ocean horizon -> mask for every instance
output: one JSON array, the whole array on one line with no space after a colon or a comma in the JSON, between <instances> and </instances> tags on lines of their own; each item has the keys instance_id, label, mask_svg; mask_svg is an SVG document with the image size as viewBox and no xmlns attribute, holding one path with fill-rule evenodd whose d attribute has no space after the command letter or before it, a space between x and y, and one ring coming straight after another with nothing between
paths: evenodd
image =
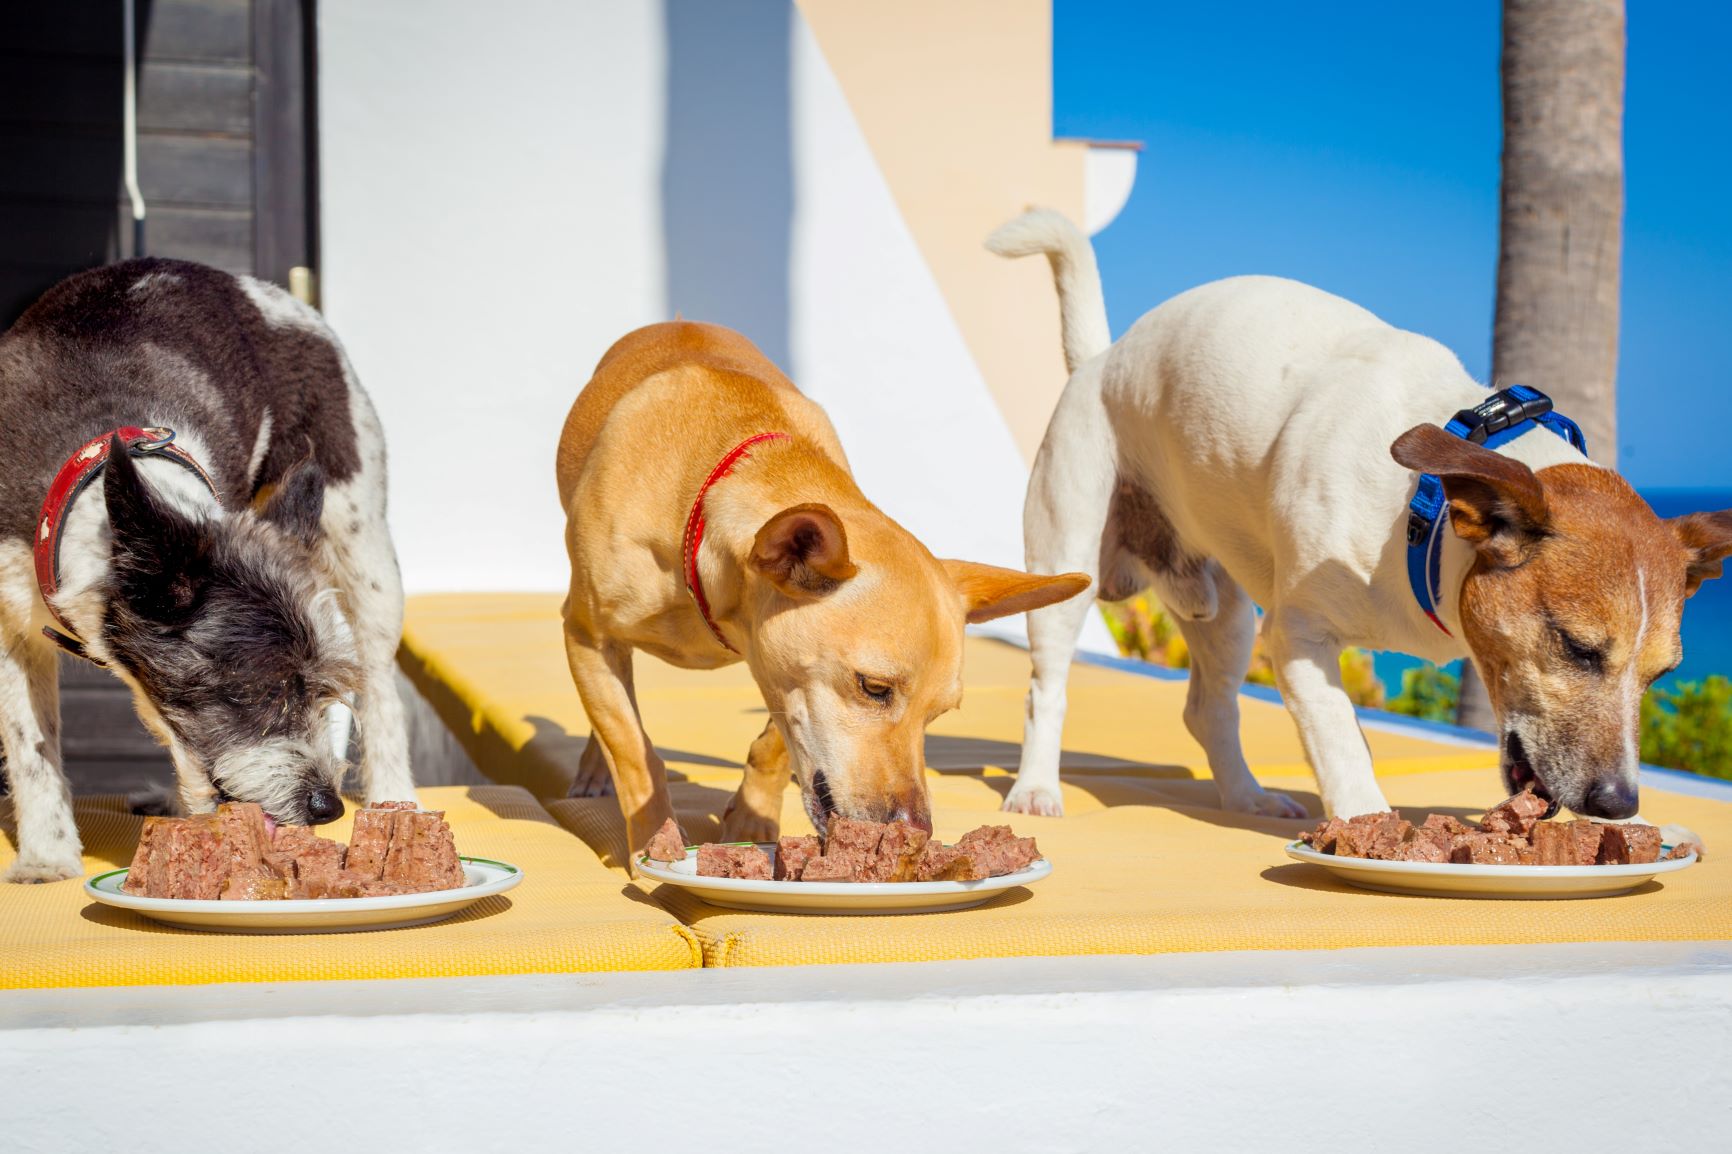
<instances>
[{"instance_id":1,"label":"ocean horizon","mask_svg":"<svg viewBox=\"0 0 1732 1154\"><path fill-rule=\"evenodd\" d=\"M1685 604L1682 621L1683 660L1676 672L1659 682L1663 686L1702 680L1714 674L1732 677L1732 572L1723 577L1706 582ZM1732 488L1653 488L1639 491L1659 516L1668 518L1688 513L1732 508ZM1428 664L1409 655L1392 652L1375 652L1374 668L1390 697L1400 693L1405 670ZM1447 667L1454 670L1459 662Z\"/></svg>"}]
</instances>

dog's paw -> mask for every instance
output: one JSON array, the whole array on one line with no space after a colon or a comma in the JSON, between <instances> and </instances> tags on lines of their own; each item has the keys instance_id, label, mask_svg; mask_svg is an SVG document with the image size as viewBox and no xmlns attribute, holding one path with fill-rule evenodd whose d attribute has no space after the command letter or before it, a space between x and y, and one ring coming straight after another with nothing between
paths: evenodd
<instances>
[{"instance_id":1,"label":"dog's paw","mask_svg":"<svg viewBox=\"0 0 1732 1154\"><path fill-rule=\"evenodd\" d=\"M1 882L17 884L38 884L78 878L84 873L81 860L74 857L58 861L40 861L32 859L20 858L0 878Z\"/></svg>"},{"instance_id":2,"label":"dog's paw","mask_svg":"<svg viewBox=\"0 0 1732 1154\"><path fill-rule=\"evenodd\" d=\"M1063 804L1061 794L1056 787L1033 786L1025 787L1020 785L1013 788L1000 806L1003 812L1056 817L1063 815Z\"/></svg>"},{"instance_id":3,"label":"dog's paw","mask_svg":"<svg viewBox=\"0 0 1732 1154\"><path fill-rule=\"evenodd\" d=\"M1259 789L1254 793L1222 799L1222 809L1259 816L1286 819L1302 819L1308 817L1306 808L1286 794Z\"/></svg>"}]
</instances>

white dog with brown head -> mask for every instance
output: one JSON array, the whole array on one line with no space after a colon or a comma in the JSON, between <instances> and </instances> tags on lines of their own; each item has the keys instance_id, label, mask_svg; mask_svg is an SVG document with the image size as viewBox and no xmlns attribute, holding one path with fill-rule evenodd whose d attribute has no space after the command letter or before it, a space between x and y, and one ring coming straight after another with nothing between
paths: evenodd
<instances>
[{"instance_id":1,"label":"white dog with brown head","mask_svg":"<svg viewBox=\"0 0 1732 1154\"><path fill-rule=\"evenodd\" d=\"M1276 816L1303 817L1302 807L1257 785L1240 750L1237 701L1257 629L1253 603L1264 607L1263 638L1330 815L1346 816L1388 809L1338 668L1344 646L1402 651L1439 662L1471 657L1485 679L1498 720L1502 769L1511 792L1529 783L1552 801L1589 817L1628 818L1637 811L1638 709L1647 686L1679 663L1682 603L1732 552L1732 510L1661 521L1620 476L1591 462L1552 417L1522 420L1483 445L1459 435L1477 420L1480 434L1530 412L1522 399L1490 394L1436 341L1392 327L1360 307L1301 283L1270 277L1235 277L1190 290L1155 308L1112 344L1089 241L1060 214L1038 209L999 229L987 246L1004 256L1047 254L1056 274L1071 376L1036 460L1025 510L1026 560L1035 573L1077 569L1099 578L1100 596L1114 600L1151 585L1178 621L1193 662L1184 720L1205 750L1225 808ZM1059 813L1058 756L1066 674L1088 603L1073 600L1029 616L1034 671L1022 765L1007 810ZM1430 519L1410 508L1426 474L1437 496ZM1483 415L1445 429L1453 414L1478 407Z\"/></svg>"}]
</instances>

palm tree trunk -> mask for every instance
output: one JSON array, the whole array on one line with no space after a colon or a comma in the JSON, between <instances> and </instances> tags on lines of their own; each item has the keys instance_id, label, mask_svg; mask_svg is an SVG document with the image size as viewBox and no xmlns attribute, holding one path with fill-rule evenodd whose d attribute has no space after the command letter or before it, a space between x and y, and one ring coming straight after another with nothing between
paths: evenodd
<instances>
[{"instance_id":1,"label":"palm tree trunk","mask_svg":"<svg viewBox=\"0 0 1732 1154\"><path fill-rule=\"evenodd\" d=\"M1624 0L1504 0L1502 60L1503 140L1500 243L1492 370L1496 385L1527 384L1549 394L1582 428L1596 461L1616 466L1616 376L1623 193L1622 142L1625 39ZM1470 665L1464 672L1459 718L1463 724L1489 729L1493 720L1484 688Z\"/></svg>"}]
</instances>

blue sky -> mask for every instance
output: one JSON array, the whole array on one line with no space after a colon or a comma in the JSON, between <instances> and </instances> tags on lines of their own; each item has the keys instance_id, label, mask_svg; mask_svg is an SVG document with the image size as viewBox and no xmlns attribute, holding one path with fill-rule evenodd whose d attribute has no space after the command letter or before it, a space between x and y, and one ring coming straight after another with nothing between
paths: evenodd
<instances>
[{"instance_id":1,"label":"blue sky","mask_svg":"<svg viewBox=\"0 0 1732 1154\"><path fill-rule=\"evenodd\" d=\"M1482 381L1488 375L1497 242L1500 6L1489 0L1396 4L1343 0L1328 4L1257 2L1206 5L1122 0L1055 0L1055 134L1142 140L1147 146L1130 203L1096 240L1115 335L1159 301L1201 282L1246 272L1291 276L1355 300L1391 322L1442 340ZM1620 468L1641 487L1732 487L1732 321L1732 68L1725 67L1725 45L1732 40L1732 4L1630 4L1626 104L1626 204L1620 373Z\"/></svg>"}]
</instances>

